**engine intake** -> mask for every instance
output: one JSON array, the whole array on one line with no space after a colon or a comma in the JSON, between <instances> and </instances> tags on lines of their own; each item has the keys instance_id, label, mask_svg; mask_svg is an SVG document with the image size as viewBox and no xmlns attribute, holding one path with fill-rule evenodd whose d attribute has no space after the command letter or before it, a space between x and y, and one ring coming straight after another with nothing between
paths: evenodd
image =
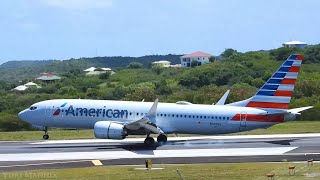
<instances>
[{"instance_id":1,"label":"engine intake","mask_svg":"<svg viewBox=\"0 0 320 180\"><path fill-rule=\"evenodd\" d=\"M123 139L127 136L127 132L125 128L124 129L124 125L108 121L98 121L100 122L96 122L94 126L94 133L96 138L103 139Z\"/></svg>"}]
</instances>

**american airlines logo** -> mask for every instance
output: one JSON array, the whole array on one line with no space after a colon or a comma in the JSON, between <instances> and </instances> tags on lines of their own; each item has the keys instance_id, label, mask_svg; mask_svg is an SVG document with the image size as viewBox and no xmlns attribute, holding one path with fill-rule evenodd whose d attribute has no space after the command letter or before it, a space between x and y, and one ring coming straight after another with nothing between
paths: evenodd
<instances>
[{"instance_id":1,"label":"american airlines logo","mask_svg":"<svg viewBox=\"0 0 320 180\"><path fill-rule=\"evenodd\" d=\"M128 110L110 109L105 108L107 107L101 108L89 108L77 107L77 108L70 105L67 109L62 112L65 112L65 116L72 116L91 117L99 117L116 118L127 118L128 116ZM56 112L57 112L59 115L61 110L59 108Z\"/></svg>"},{"instance_id":2,"label":"american airlines logo","mask_svg":"<svg viewBox=\"0 0 320 180\"><path fill-rule=\"evenodd\" d=\"M66 106L67 104L67 102L63 104L59 107L57 109L53 114L53 116L58 116L59 115L61 111L60 108L62 108Z\"/></svg>"}]
</instances>

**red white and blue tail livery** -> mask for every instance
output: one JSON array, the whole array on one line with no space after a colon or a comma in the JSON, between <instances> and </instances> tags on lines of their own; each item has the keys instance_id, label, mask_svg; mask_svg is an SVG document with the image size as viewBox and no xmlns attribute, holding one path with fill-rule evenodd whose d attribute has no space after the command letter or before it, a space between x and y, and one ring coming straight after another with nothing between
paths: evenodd
<instances>
[{"instance_id":1,"label":"red white and blue tail livery","mask_svg":"<svg viewBox=\"0 0 320 180\"><path fill-rule=\"evenodd\" d=\"M163 143L167 141L166 134L175 133L200 134L225 134L251 130L259 128L266 128L276 124L291 120L295 120L300 116L300 112L313 107L311 106L292 109L288 109L303 58L303 55L291 55L262 87L258 91L255 95L246 100L225 105L229 90L225 93L216 105L193 104L188 102L182 101L175 103L160 103L157 98L154 102L123 101L101 100L75 99L60 99L43 101L32 105L31 107L19 113L20 118L36 127L40 128L46 132L43 138L48 140L47 127L87 129L94 129L95 138L110 139L123 139L129 135L147 135L144 144L149 145L154 144L154 139L148 135L152 134L158 134L157 141Z\"/></svg>"},{"instance_id":2,"label":"red white and blue tail livery","mask_svg":"<svg viewBox=\"0 0 320 180\"><path fill-rule=\"evenodd\" d=\"M246 107L259 108L264 109L268 111L274 111L281 110L283 111L288 109L290 101L292 97L294 88L297 80L301 64L303 59L303 55L291 55L280 67L271 77L259 90L254 96L249 99L242 101L230 104L228 105L235 106L241 106Z\"/></svg>"}]
</instances>

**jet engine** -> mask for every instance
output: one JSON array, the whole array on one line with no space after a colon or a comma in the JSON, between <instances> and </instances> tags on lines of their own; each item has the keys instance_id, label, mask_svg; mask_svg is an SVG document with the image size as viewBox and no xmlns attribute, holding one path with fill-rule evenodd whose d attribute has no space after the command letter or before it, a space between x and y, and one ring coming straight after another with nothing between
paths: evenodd
<instances>
[{"instance_id":1,"label":"jet engine","mask_svg":"<svg viewBox=\"0 0 320 180\"><path fill-rule=\"evenodd\" d=\"M128 134L124 126L124 125L108 121L98 121L100 122L96 122L94 126L94 133L96 138L103 139L124 139L127 135Z\"/></svg>"}]
</instances>

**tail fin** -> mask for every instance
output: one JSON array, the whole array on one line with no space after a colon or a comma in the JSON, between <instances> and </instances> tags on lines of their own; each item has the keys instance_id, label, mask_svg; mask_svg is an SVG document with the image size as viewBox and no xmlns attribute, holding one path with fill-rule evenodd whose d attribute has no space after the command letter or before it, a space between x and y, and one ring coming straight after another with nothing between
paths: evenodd
<instances>
[{"instance_id":1,"label":"tail fin","mask_svg":"<svg viewBox=\"0 0 320 180\"><path fill-rule=\"evenodd\" d=\"M265 109L270 110L287 110L291 99L300 68L303 59L303 55L299 54L290 55L290 56L271 77L259 90L254 96L246 100L233 103L227 105L233 106L249 107Z\"/></svg>"}]
</instances>

